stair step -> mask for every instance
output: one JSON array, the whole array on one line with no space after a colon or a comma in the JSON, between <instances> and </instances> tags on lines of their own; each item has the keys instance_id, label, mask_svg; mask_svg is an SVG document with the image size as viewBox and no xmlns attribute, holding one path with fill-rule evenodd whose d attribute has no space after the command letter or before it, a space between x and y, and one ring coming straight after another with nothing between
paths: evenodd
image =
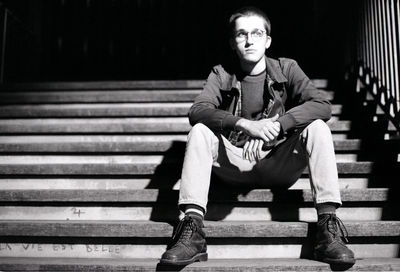
<instances>
[{"instance_id":1,"label":"stair step","mask_svg":"<svg viewBox=\"0 0 400 272\"><path fill-rule=\"evenodd\" d=\"M122 189L118 190L114 189L96 190L87 189L83 190L39 190L35 189L27 190L3 190L0 190L0 202L61 202L65 203L72 202L127 202L131 203L135 202L158 203L177 203L179 190L157 189L144 189L132 190ZM284 203L298 203L313 202L312 194L310 189L298 190L300 189L282 190L279 191L267 189L256 189L252 190L241 191L229 190L210 192L209 201L221 203L239 202L271 203L275 202ZM367 189L345 189L341 190L341 197L343 202L382 202L387 201L390 189L384 188L369 188Z\"/></svg>"},{"instance_id":2,"label":"stair step","mask_svg":"<svg viewBox=\"0 0 400 272\"><path fill-rule=\"evenodd\" d=\"M176 117L174 118L74 118L52 119L0 119L0 131L4 134L46 134L51 133L74 134L103 133L101 134L120 133L187 133L191 128L187 117ZM335 120L327 122L330 128L334 132L350 131L351 127L351 121L340 121Z\"/></svg>"},{"instance_id":3,"label":"stair step","mask_svg":"<svg viewBox=\"0 0 400 272\"><path fill-rule=\"evenodd\" d=\"M142 190L85 190L0 190L0 202L6 202L8 206L0 206L0 213L2 220L129 220L133 219L138 220L174 221L178 216L178 211L176 207L179 192L175 190L146 189ZM313 222L317 220L310 188L306 190L284 190L280 192L268 190L252 190L248 192L228 191L214 191L210 194L206 220L267 220L302 221ZM381 220L384 212L386 219L393 212L384 204L389 198L389 189L347 189L340 191L344 205L337 213L342 220ZM19 206L14 206L11 202L15 203ZM362 206L367 204L367 208Z\"/></svg>"},{"instance_id":4,"label":"stair step","mask_svg":"<svg viewBox=\"0 0 400 272\"><path fill-rule=\"evenodd\" d=\"M187 103L178 102L174 103L116 103L76 104L49 104L27 105L6 105L0 106L0 117L5 118L16 117L14 118L51 117L130 117L153 116L187 116L190 107L192 103ZM342 114L342 105L332 105L332 114L336 116Z\"/></svg>"},{"instance_id":5,"label":"stair step","mask_svg":"<svg viewBox=\"0 0 400 272\"><path fill-rule=\"evenodd\" d=\"M0 117L79 117L118 116L122 117L127 116L187 116L190 107L193 103L184 103L179 102L175 103L111 103L107 104L103 103L89 104L64 104L60 105L56 104L20 105L12 105L0 106Z\"/></svg>"},{"instance_id":6,"label":"stair step","mask_svg":"<svg viewBox=\"0 0 400 272\"><path fill-rule=\"evenodd\" d=\"M12 91L21 90L119 90L130 89L128 90L143 89L149 90L156 89L182 89L193 88L202 89L205 82L202 78L201 80L149 80L127 81L99 81L87 82L89 81L81 82L40 82L20 83L0 84L0 90L14 90ZM323 89L328 87L328 81L325 79L311 79L315 87Z\"/></svg>"},{"instance_id":7,"label":"stair step","mask_svg":"<svg viewBox=\"0 0 400 272\"><path fill-rule=\"evenodd\" d=\"M161 244L153 244L149 243L141 244L135 244L135 239L131 238L122 238L115 240L123 240L115 243L89 241L85 244L81 241L71 238L50 238L53 240L46 243L28 242L4 243L0 244L0 257L12 257L21 258L28 257L39 258L43 257L68 258L90 258L95 260L99 258L115 258L119 259L134 258L160 258L166 248L169 239L165 239ZM312 248L305 242L302 243L295 239L292 241L282 241L282 244L278 244L274 239L268 239L262 243L245 238L247 239L232 239L232 244L226 245L219 243L213 239L208 239L208 245L207 250L210 259L235 259L239 257L248 259L261 258L313 258ZM398 252L399 248L398 244L392 244L370 243L366 244L367 240L347 245L355 254L357 258L398 258Z\"/></svg>"},{"instance_id":8,"label":"stair step","mask_svg":"<svg viewBox=\"0 0 400 272\"><path fill-rule=\"evenodd\" d=\"M159 171L164 167L169 172L181 169L174 159L167 159L162 156L151 155L151 156L130 155L96 156L77 156L61 155L57 156L53 155L28 155L22 156L18 155L12 156L7 155L5 156L0 156L0 175L151 175L155 173L156 169ZM368 174L373 172L373 162L337 162L339 174ZM304 175L308 172L306 168ZM157 169L159 165L161 168Z\"/></svg>"},{"instance_id":9,"label":"stair step","mask_svg":"<svg viewBox=\"0 0 400 272\"><path fill-rule=\"evenodd\" d=\"M79 221L75 220L57 221L49 221L45 220L37 221L30 221L18 220L14 221L0 220L0 236L39 237L120 237L126 239L135 237L140 238L170 238L172 235L173 228L169 223L134 220L126 221ZM210 238L282 238L304 238L308 236L310 225L315 223L298 222L256 221L204 221L206 236ZM350 237L396 237L400 236L400 221L346 221L345 224Z\"/></svg>"},{"instance_id":10,"label":"stair step","mask_svg":"<svg viewBox=\"0 0 400 272\"><path fill-rule=\"evenodd\" d=\"M146 90L124 91L66 91L41 91L19 92L0 92L0 104L6 105L9 104L32 104L63 103L116 103L139 102L193 102L195 98L200 92L200 90L190 89L185 90Z\"/></svg>"},{"instance_id":11,"label":"stair step","mask_svg":"<svg viewBox=\"0 0 400 272\"><path fill-rule=\"evenodd\" d=\"M117 103L130 102L193 102L196 96L200 94L201 90L192 89L178 90L137 90L131 91L127 90L123 91L118 90L112 91L91 90L89 91L40 91L18 92L0 92L0 104L36 104L59 103L108 103L113 102ZM334 92L330 91L323 91L326 95L326 99L333 100L334 98Z\"/></svg>"},{"instance_id":12,"label":"stair step","mask_svg":"<svg viewBox=\"0 0 400 272\"><path fill-rule=\"evenodd\" d=\"M92 207L99 204L88 203L86 207L81 203L72 203L67 207L64 202L62 206L58 206L61 203L56 203L57 206L50 206L55 203L46 204L40 206L36 203L32 206L21 206L22 204L27 205L31 203L18 203L18 206L13 206L9 204L6 206L0 206L0 213L2 220L51 220L100 221L111 220L115 221L138 220L169 221L173 221L177 219L179 215L177 207L177 202L165 204L161 207L154 204L139 204L140 207L114 207L112 203L108 208L104 203L99 207ZM220 221L241 221L245 222L253 220L264 221L292 221L313 222L317 222L317 216L315 208L311 207L299 207L299 204L290 204L277 202L261 205L256 203L257 207L246 203L242 208L241 203L209 203L205 220ZM343 220L372 221L395 218L397 210L384 207L384 203L375 204L373 206L367 202L368 207L347 207L346 204L337 211L337 215ZM127 206L133 204L118 203L118 205L123 205ZM308 206L313 206L310 202ZM154 205L154 207L149 207L149 205Z\"/></svg>"},{"instance_id":13,"label":"stair step","mask_svg":"<svg viewBox=\"0 0 400 272\"><path fill-rule=\"evenodd\" d=\"M0 136L0 152L9 153L49 152L82 153L86 152L95 153L120 153L143 152L165 152L171 149L176 148L184 150L187 138L187 135L136 135L132 136L118 135L72 135L66 136L62 135L24 136ZM356 139L350 140L334 140L335 151L359 151L361 146L361 140Z\"/></svg>"},{"instance_id":14,"label":"stair step","mask_svg":"<svg viewBox=\"0 0 400 272\"><path fill-rule=\"evenodd\" d=\"M87 258L47 258L0 258L0 270L5 271L141 271L171 271L176 268L159 265L159 259L140 259L136 258L128 259L109 258L105 259L98 258L94 260ZM235 271L240 272L245 271L249 272L262 271L332 271L332 268L327 264L307 259L281 258L259 259L246 259L235 258L231 259L210 259L206 262L197 262L183 268L179 268L179 271L194 271L199 272L222 271ZM347 271L400 271L400 258L371 258L357 260L355 265Z\"/></svg>"},{"instance_id":15,"label":"stair step","mask_svg":"<svg viewBox=\"0 0 400 272\"><path fill-rule=\"evenodd\" d=\"M93 258L112 257L125 258L159 258L164 251L174 229L169 223L130 220L130 221L45 221L11 221L1 220L0 225L0 233L7 242L0 245L4 249L0 251L0 257L70 257ZM235 258L239 256L243 258L298 258L302 256L312 257L312 247L309 243L314 235L315 223L297 222L253 221L205 221L205 231L207 235L209 258ZM349 234L349 248L353 250L358 258L385 257L397 257L399 248L400 222L396 221L346 221L345 224Z\"/></svg>"},{"instance_id":16,"label":"stair step","mask_svg":"<svg viewBox=\"0 0 400 272\"><path fill-rule=\"evenodd\" d=\"M30 190L34 188L38 190L116 190L133 190L149 188L168 189L179 189L180 185L179 181L172 184L167 179L155 181L151 178L75 178L71 177L67 178L51 178L47 177L31 178L0 178L0 190ZM364 189L369 187L370 182L370 178L360 176L362 177L339 177L339 184L341 189ZM310 183L309 178L301 178L290 188L295 189L310 189Z\"/></svg>"}]
</instances>

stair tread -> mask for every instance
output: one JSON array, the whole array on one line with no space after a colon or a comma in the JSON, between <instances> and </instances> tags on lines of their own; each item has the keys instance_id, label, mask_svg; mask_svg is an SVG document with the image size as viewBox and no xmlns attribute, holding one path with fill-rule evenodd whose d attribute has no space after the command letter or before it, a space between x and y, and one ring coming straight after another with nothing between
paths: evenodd
<instances>
[{"instance_id":1,"label":"stair tread","mask_svg":"<svg viewBox=\"0 0 400 272\"><path fill-rule=\"evenodd\" d=\"M29 190L33 188L40 190L66 190L70 189L83 190L98 190L100 189L133 190L149 188L166 189L179 189L179 182L175 182L175 184L171 184L167 177L159 179L155 186L153 177L68 177L40 177L0 177L0 189L5 190ZM363 189L370 188L372 179L376 181L377 177L371 177L369 178L364 176L352 177L341 177L339 179L339 184L341 189ZM299 189L310 189L310 182L308 177L302 177L290 188ZM386 181L382 178L378 179L383 182Z\"/></svg>"},{"instance_id":2,"label":"stair tread","mask_svg":"<svg viewBox=\"0 0 400 272\"><path fill-rule=\"evenodd\" d=\"M97 258L95 259L83 258L12 258L2 257L0 260L0 268L2 271L19 270L62 271L70 270L77 271L155 271L159 262L159 259L141 259ZM307 259L286 258L242 259L210 259L206 262L197 262L185 267L180 271L233 271L293 271L331 271L330 265L324 263ZM349 271L355 271L359 270L366 271L395 271L400 270L400 258L368 258L357 260L355 264Z\"/></svg>"},{"instance_id":3,"label":"stair tread","mask_svg":"<svg viewBox=\"0 0 400 272\"><path fill-rule=\"evenodd\" d=\"M163 152L168 150L178 144L185 144L187 139L187 135L68 135L44 135L40 136L34 135L15 135L11 136L0 136L0 152L78 152L76 153L86 152ZM356 151L360 150L362 141L359 139L350 139L346 140L334 140L335 151Z\"/></svg>"},{"instance_id":4,"label":"stair tread","mask_svg":"<svg viewBox=\"0 0 400 272\"><path fill-rule=\"evenodd\" d=\"M176 203L178 196L179 190L169 189L94 189L66 189L48 190L38 189L16 190L3 190L0 190L0 202L62 202L66 203L73 202L135 202L160 203L169 202ZM292 203L313 202L311 189L291 189L278 192L268 189L257 189L244 192L229 190L211 192L209 198L209 202L251 202ZM383 202L389 200L389 195L390 189L386 188L370 188L366 189L341 189L341 199L345 202Z\"/></svg>"},{"instance_id":5,"label":"stair tread","mask_svg":"<svg viewBox=\"0 0 400 272\"><path fill-rule=\"evenodd\" d=\"M0 106L0 117L14 117L18 118L29 117L85 117L108 116L186 116L192 103L179 102L171 103L165 102L167 103L108 103L82 104L48 104L26 105L6 105ZM342 105L335 104L331 106L333 115L338 115L342 113Z\"/></svg>"},{"instance_id":6,"label":"stair tread","mask_svg":"<svg viewBox=\"0 0 400 272\"><path fill-rule=\"evenodd\" d=\"M104 134L117 133L187 133L191 128L187 117L168 117L158 118L154 117L136 118L124 117L126 118L59 118L37 119L0 119L0 131L4 134L18 133L31 134L39 133L43 134L50 133L80 134L89 133L100 133ZM338 132L349 131L352 125L352 121L342 120L331 120L326 123L333 132Z\"/></svg>"},{"instance_id":7,"label":"stair tread","mask_svg":"<svg viewBox=\"0 0 400 272\"><path fill-rule=\"evenodd\" d=\"M13 104L32 104L61 103L109 103L116 102L120 103L133 102L193 102L196 96L200 94L201 91L197 89L186 89L184 90L170 89L164 90L126 90L104 91L100 90L78 91L49 91L9 92L0 92L0 104L6 105ZM328 97L332 97L332 93L327 93Z\"/></svg>"},{"instance_id":8,"label":"stair tread","mask_svg":"<svg viewBox=\"0 0 400 272\"><path fill-rule=\"evenodd\" d=\"M197 89L187 89L183 90L177 89L167 89L163 90L115 90L111 91L103 90L99 90L77 91L73 90L69 91L26 91L0 92L0 104L27 104L31 103L35 104L52 103L68 103L105 102L174 102L193 102L196 96L200 94L201 90ZM334 92L330 91L325 91L319 90L325 93L326 98L329 100L334 100Z\"/></svg>"},{"instance_id":9,"label":"stair tread","mask_svg":"<svg viewBox=\"0 0 400 272\"><path fill-rule=\"evenodd\" d=\"M173 228L169 223L146 221L83 221L79 221L67 220L63 221L53 220L42 220L38 221L24 220L0 220L0 235L5 236L71 237L129 237L152 238L169 238L172 234ZM304 238L308 236L309 226L316 223L296 222L256 221L204 221L206 236L210 238L244 238L293 237ZM349 237L393 237L400 236L400 221L346 221L345 225L347 229Z\"/></svg>"},{"instance_id":10,"label":"stair tread","mask_svg":"<svg viewBox=\"0 0 400 272\"><path fill-rule=\"evenodd\" d=\"M101 155L81 155L77 156L71 155L5 155L0 157L0 175L8 175L19 174L28 175L32 174L49 175L153 175L159 166L176 169L180 168L177 158L171 158L160 155L111 155L107 156ZM372 173L374 163L369 161L358 162L337 162L337 165L339 174L365 174ZM303 173L307 174L309 170L305 169Z\"/></svg>"},{"instance_id":11,"label":"stair tread","mask_svg":"<svg viewBox=\"0 0 400 272\"><path fill-rule=\"evenodd\" d=\"M204 84L205 80L139 80L137 81L101 81L69 82L39 82L17 83L4 84L0 86L1 89L6 90L79 90L102 90L141 89L146 89L175 88L181 89L192 88L201 88Z\"/></svg>"},{"instance_id":12,"label":"stair tread","mask_svg":"<svg viewBox=\"0 0 400 272\"><path fill-rule=\"evenodd\" d=\"M0 89L5 90L58 90L93 89L145 89L174 88L202 88L205 82L205 79L197 79L193 80L148 80L126 81L107 81L63 82L38 82L16 83L4 84L0 85ZM324 79L311 79L315 87L320 88L326 88L328 85L328 80Z\"/></svg>"}]
</instances>

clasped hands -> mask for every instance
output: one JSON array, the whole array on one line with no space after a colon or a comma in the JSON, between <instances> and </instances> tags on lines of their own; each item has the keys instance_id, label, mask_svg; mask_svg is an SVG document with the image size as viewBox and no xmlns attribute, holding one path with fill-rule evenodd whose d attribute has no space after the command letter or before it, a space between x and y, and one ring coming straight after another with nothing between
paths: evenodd
<instances>
[{"instance_id":1,"label":"clasped hands","mask_svg":"<svg viewBox=\"0 0 400 272\"><path fill-rule=\"evenodd\" d=\"M262 150L264 143L270 143L276 140L280 133L281 129L281 125L277 120L279 116L278 114L273 117L254 121L246 119L241 119L235 124L236 129L240 130L250 136L250 138L245 144L243 148L243 158L250 161L257 161L261 159L266 152Z\"/></svg>"}]
</instances>

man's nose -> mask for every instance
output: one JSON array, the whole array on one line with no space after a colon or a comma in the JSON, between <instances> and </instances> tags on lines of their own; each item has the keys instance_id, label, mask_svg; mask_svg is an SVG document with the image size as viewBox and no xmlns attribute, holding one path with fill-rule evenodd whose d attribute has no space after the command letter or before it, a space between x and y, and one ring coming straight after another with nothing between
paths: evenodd
<instances>
[{"instance_id":1,"label":"man's nose","mask_svg":"<svg viewBox=\"0 0 400 272\"><path fill-rule=\"evenodd\" d=\"M248 34L247 32L246 43L249 44L253 44L254 42L253 38L250 32Z\"/></svg>"}]
</instances>

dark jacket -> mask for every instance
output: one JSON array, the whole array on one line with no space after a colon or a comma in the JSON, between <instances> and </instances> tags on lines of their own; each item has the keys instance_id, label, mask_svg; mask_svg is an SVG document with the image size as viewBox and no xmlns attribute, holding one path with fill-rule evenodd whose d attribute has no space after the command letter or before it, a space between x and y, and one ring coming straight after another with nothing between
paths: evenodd
<instances>
[{"instance_id":1,"label":"dark jacket","mask_svg":"<svg viewBox=\"0 0 400 272\"><path fill-rule=\"evenodd\" d=\"M298 128L302 128L306 126L316 119L329 120L331 116L331 107L329 102L326 97L326 93L316 88L294 60L286 58L281 58L278 60L266 57L266 63L267 73L272 81L272 85L269 91L274 98L280 100L284 108L283 114L278 119L281 125L283 133L287 133ZM234 125L242 117L234 115L237 104L241 93L240 82L237 76L238 72L230 72L221 65L216 65L212 70L205 84L202 92L198 95L189 111L189 120L191 124L202 123L215 132L219 133L223 133L234 130Z\"/></svg>"}]
</instances>

